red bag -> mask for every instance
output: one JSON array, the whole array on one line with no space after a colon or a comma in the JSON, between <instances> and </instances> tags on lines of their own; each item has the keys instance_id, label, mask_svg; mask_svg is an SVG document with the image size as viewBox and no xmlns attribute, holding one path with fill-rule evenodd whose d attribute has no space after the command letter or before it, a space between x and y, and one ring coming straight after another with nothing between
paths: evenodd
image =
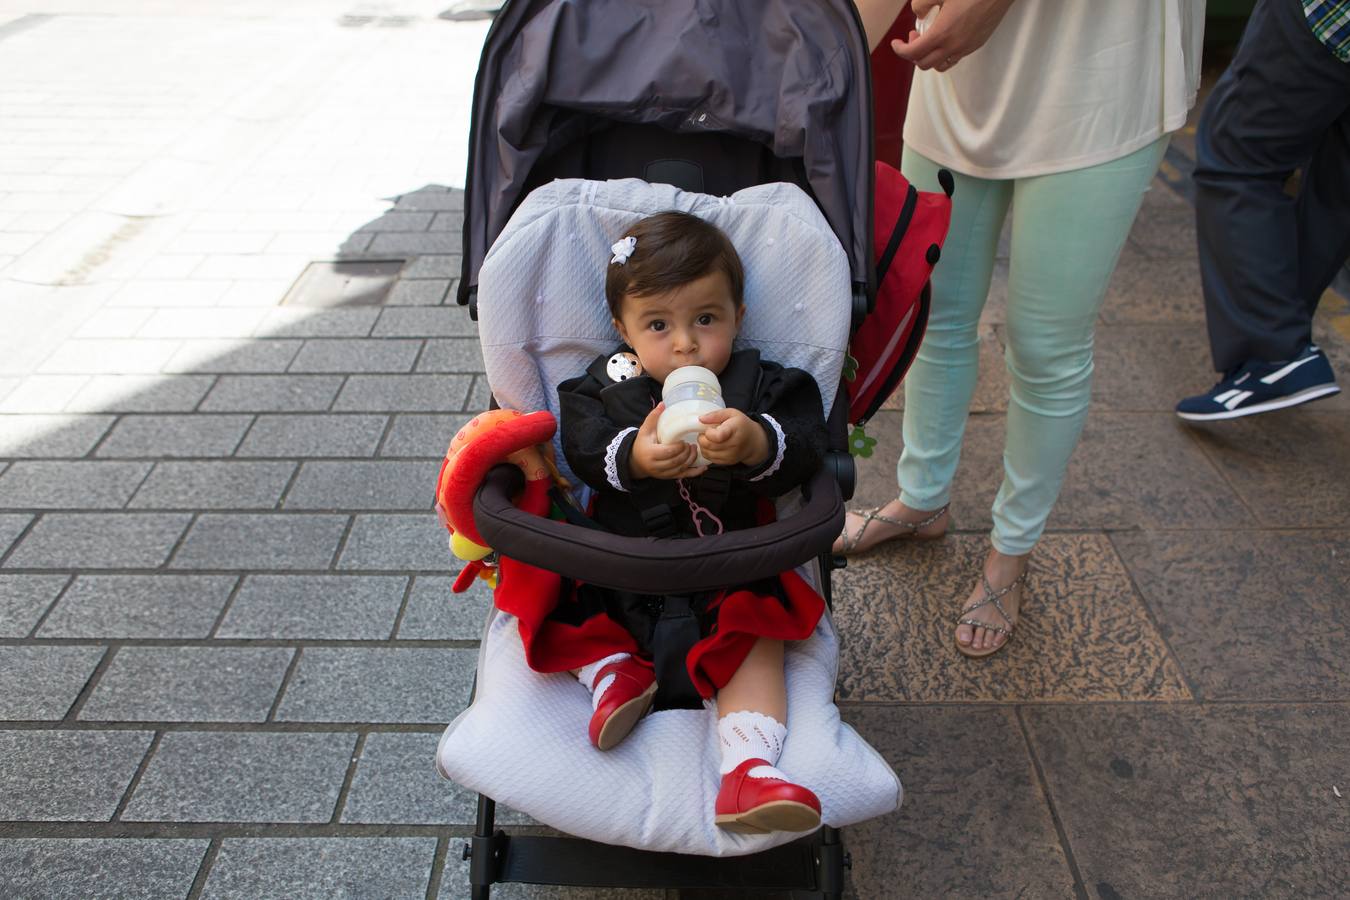
<instances>
[{"instance_id":1,"label":"red bag","mask_svg":"<svg viewBox=\"0 0 1350 900\"><path fill-rule=\"evenodd\" d=\"M879 160L875 164L874 251L878 286L875 305L851 338L849 354L855 362L853 377L847 381L850 423L860 426L873 416L899 384L916 355L926 326L930 302L929 279L950 224L953 181L949 172L941 171L938 176L945 193L919 192L898 170Z\"/></svg>"}]
</instances>

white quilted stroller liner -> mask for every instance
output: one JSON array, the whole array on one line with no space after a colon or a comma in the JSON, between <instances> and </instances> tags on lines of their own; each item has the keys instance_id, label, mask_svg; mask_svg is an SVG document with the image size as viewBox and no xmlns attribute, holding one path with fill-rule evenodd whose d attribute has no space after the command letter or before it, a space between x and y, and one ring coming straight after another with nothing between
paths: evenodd
<instances>
[{"instance_id":1,"label":"white quilted stroller liner","mask_svg":"<svg viewBox=\"0 0 1350 900\"><path fill-rule=\"evenodd\" d=\"M558 411L555 387L618 343L604 299L603 279L610 246L625 226L644 215L675 208L707 218L729 235L745 263L747 314L740 344L760 349L765 358L809 371L820 386L827 414L838 386L848 338L850 281L848 261L836 237L809 197L793 185L778 183L747 188L724 199L633 179L599 182L568 178L538 188L521 205L485 258L479 284L479 325L489 383L504 408ZM447 728L436 757L441 774L564 832L593 840L651 850L718 856L744 855L794 840L798 834L743 835L727 833L712 824L720 761L712 707L651 713L617 748L601 754L590 745L585 729L592 708L588 692L572 676L539 674L528 669L513 617L495 613L484 634L474 703ZM810 640L787 646L789 734L779 766L818 794L824 823L838 828L887 813L899 805L902 789L890 766L840 718L833 701L837 656L836 636L826 615ZM819 588L813 564L799 571Z\"/></svg>"}]
</instances>

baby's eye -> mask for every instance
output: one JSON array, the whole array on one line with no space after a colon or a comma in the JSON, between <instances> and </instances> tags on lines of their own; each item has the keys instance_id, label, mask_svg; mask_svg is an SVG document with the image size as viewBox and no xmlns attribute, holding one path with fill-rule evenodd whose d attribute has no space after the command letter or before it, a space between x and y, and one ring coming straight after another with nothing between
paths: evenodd
<instances>
[{"instance_id":1,"label":"baby's eye","mask_svg":"<svg viewBox=\"0 0 1350 900\"><path fill-rule=\"evenodd\" d=\"M704 313L697 318L697 323L702 326L706 326L711 325L714 319L713 315Z\"/></svg>"},{"instance_id":2,"label":"baby's eye","mask_svg":"<svg viewBox=\"0 0 1350 900\"><path fill-rule=\"evenodd\" d=\"M652 320L648 326L650 330L658 332L664 331L666 327L666 323L662 320Z\"/></svg>"}]
</instances>

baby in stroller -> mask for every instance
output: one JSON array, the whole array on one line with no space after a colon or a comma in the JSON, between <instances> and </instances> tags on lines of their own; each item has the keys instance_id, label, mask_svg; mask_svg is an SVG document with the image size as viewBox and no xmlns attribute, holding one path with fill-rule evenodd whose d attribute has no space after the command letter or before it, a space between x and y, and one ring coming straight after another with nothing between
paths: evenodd
<instances>
[{"instance_id":1,"label":"baby in stroller","mask_svg":"<svg viewBox=\"0 0 1350 900\"><path fill-rule=\"evenodd\" d=\"M691 536L750 527L772 518L772 499L804 483L818 468L829 440L818 387L808 373L760 359L758 350L731 348L745 313L742 265L732 242L713 224L688 213L668 211L641 219L626 230L607 266L606 293L613 324L624 345L595 359L583 374L558 386L562 447L570 468L596 492L592 517L609 531L628 536ZM717 699L722 781L715 808L716 825L733 832L806 831L820 825L820 804L815 794L775 767L787 735L783 642L810 637L825 607L821 596L794 572L688 598L699 634L683 663L699 696ZM544 619L523 630L527 661L537 672L571 671L592 693L591 743L603 751L622 741L649 709L657 687L650 646L667 596L611 590L582 582L569 586ZM718 375L727 407L704 415L698 445L656 441L662 385L672 370L699 365ZM497 605L513 608L512 598L499 596Z\"/></svg>"}]
</instances>

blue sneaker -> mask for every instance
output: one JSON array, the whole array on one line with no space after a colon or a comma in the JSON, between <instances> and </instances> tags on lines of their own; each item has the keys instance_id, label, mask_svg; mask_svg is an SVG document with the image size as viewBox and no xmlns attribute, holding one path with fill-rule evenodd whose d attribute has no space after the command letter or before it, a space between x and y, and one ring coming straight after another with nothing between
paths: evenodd
<instances>
[{"instance_id":1,"label":"blue sneaker","mask_svg":"<svg viewBox=\"0 0 1350 900\"><path fill-rule=\"evenodd\" d=\"M1197 421L1230 419L1289 407L1339 393L1334 374L1326 357L1316 346L1311 346L1293 361L1272 363L1249 361L1219 382L1207 393L1183 399L1176 407L1177 414L1183 419Z\"/></svg>"}]
</instances>

